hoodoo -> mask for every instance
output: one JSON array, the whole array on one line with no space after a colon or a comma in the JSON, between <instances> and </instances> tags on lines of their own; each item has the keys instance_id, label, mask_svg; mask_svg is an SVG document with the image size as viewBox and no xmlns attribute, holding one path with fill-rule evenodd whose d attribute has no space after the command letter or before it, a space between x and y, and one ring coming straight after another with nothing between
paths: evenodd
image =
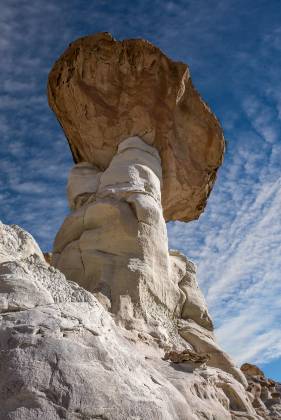
<instances>
[{"instance_id":1,"label":"hoodoo","mask_svg":"<svg viewBox=\"0 0 281 420\"><path fill-rule=\"evenodd\" d=\"M223 158L224 140L220 124L192 85L187 64L172 61L153 45L143 40L116 41L108 32L79 39L70 45L51 69L48 84L49 102L66 134L75 163L68 177L67 195L70 210L55 238L53 252L44 256L31 236L18 227L0 225L0 307L2 322L0 329L0 419L20 420L44 418L48 419L161 420L251 420L274 419L281 411L278 385L261 377L256 367L245 365L242 372L216 342L212 320L196 278L196 266L177 250L169 250L166 223L170 220L189 221L199 217L205 206Z\"/></svg>"}]
</instances>

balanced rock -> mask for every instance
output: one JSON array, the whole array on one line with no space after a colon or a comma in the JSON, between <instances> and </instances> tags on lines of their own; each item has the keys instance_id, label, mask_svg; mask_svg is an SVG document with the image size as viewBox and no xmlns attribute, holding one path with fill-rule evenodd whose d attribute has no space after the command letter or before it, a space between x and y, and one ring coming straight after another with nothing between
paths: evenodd
<instances>
[{"instance_id":1,"label":"balanced rock","mask_svg":"<svg viewBox=\"0 0 281 420\"><path fill-rule=\"evenodd\" d=\"M43 255L33 238L19 227L0 225L0 419L11 420L41 419L172 420L261 420L278 415L280 406L280 388L263 376L249 376L253 369L245 369L249 383L227 354L217 345L213 331L213 324L203 295L197 283L195 265L177 250L169 251L165 220L191 220L199 216L205 205L223 156L224 142L219 123L192 86L187 66L170 60L160 50L143 40L116 41L107 33L80 39L71 45L54 67L49 78L49 100L65 131L76 163L69 176L67 189L70 211L56 236L53 253Z\"/></svg>"},{"instance_id":2,"label":"balanced rock","mask_svg":"<svg viewBox=\"0 0 281 420\"><path fill-rule=\"evenodd\" d=\"M223 356L221 364L219 355L223 353L216 344L212 335L213 325L203 296L197 284L194 265L176 250L169 253L166 220L191 220L199 216L205 205L223 156L224 142L222 131L217 120L192 86L188 69L185 64L173 62L154 46L143 40L116 41L108 34L98 34L75 41L56 63L50 73L48 87L50 105L55 112L66 134L76 163L69 176L67 190L71 213L66 218L55 239L51 263L73 281L94 294L120 325L145 337L149 343L152 337L157 337L159 347L180 352L194 349L193 339L179 331L178 320L186 321L187 325L196 325L195 331L203 337L198 348L206 346L216 353L210 359L211 365L235 374L237 380L246 385L245 377L229 358Z\"/></svg>"},{"instance_id":3,"label":"balanced rock","mask_svg":"<svg viewBox=\"0 0 281 420\"><path fill-rule=\"evenodd\" d=\"M188 66L184 63L172 61L156 47L144 40L131 40L117 41L108 33L101 33L84 37L73 42L55 64L49 76L48 87L49 102L66 134L75 162L89 162L101 171L105 171L116 152L119 144L129 137L138 136L146 143L155 147L160 155L163 169L162 202L165 220L175 220L188 221L198 218L204 208L216 177L216 172L222 161L224 149L224 140L222 130L218 121L192 85Z\"/></svg>"}]
</instances>

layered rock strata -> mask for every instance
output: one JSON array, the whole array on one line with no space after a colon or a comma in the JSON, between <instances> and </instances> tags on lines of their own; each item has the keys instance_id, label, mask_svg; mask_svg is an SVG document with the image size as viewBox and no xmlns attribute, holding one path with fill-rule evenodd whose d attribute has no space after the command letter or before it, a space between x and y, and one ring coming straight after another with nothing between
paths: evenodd
<instances>
[{"instance_id":1,"label":"layered rock strata","mask_svg":"<svg viewBox=\"0 0 281 420\"><path fill-rule=\"evenodd\" d=\"M155 46L144 40L131 40L117 41L107 32L81 38L72 43L55 64L49 76L48 87L49 102L66 134L75 162L90 162L102 172L108 167L120 143L129 137L138 136L146 143L156 148L160 154L163 172L162 199L165 220L177 220L188 221L199 217L204 208L216 177L216 172L222 161L224 149L224 138L219 122L193 86L188 67L185 63L172 61Z\"/></svg>"},{"instance_id":2,"label":"layered rock strata","mask_svg":"<svg viewBox=\"0 0 281 420\"><path fill-rule=\"evenodd\" d=\"M208 358L193 351L186 351L177 358L174 352L167 357L155 338L150 343L144 335L134 335L132 331L117 326L113 318L91 293L65 278L63 274L48 264L33 238L19 227L0 224L0 391L0 420L32 420L43 418L50 420L69 419L73 420L90 419L119 420L137 419L154 420L202 420L207 418L216 420L263 419L256 412L244 387L229 374L220 369L206 366Z\"/></svg>"}]
</instances>

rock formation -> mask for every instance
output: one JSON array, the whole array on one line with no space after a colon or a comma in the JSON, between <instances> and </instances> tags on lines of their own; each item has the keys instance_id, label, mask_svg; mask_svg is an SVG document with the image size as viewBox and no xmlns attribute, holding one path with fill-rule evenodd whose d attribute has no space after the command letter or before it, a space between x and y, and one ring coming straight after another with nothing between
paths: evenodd
<instances>
[{"instance_id":1,"label":"rock formation","mask_svg":"<svg viewBox=\"0 0 281 420\"><path fill-rule=\"evenodd\" d=\"M273 419L277 420L281 419L281 384L273 380L266 378L262 370L256 366L248 363L244 363L241 367L242 372L244 373L248 381L248 390L252 403L255 408L257 413L264 419Z\"/></svg>"},{"instance_id":2,"label":"rock formation","mask_svg":"<svg viewBox=\"0 0 281 420\"><path fill-rule=\"evenodd\" d=\"M165 220L177 220L188 221L198 217L203 210L216 177L216 172L222 161L224 146L223 134L218 121L192 85L188 67L184 63L172 61L157 48L145 40L132 40L116 41L109 33L101 33L81 38L72 43L55 64L49 76L48 90L49 102L65 132L76 163L89 162L102 171L107 168L121 142L130 137L139 136L143 141L157 149L161 157L163 173L162 200Z\"/></svg>"},{"instance_id":3,"label":"rock formation","mask_svg":"<svg viewBox=\"0 0 281 420\"><path fill-rule=\"evenodd\" d=\"M274 412L255 404L259 397L249 388L244 374L216 343L212 323L205 300L197 284L195 265L179 252L168 248L166 220L191 220L199 216L205 205L223 156L224 142L219 123L192 86L187 66L170 60L160 50L143 40L116 41L107 33L83 38L73 43L57 62L49 76L49 101L66 133L76 163L69 175L67 190L70 213L65 219L55 239L53 253L43 254L31 236L18 227L0 224L0 297L1 324L0 333L0 419L19 420L45 418L49 420L65 419L146 420L261 419Z\"/></svg>"}]
</instances>

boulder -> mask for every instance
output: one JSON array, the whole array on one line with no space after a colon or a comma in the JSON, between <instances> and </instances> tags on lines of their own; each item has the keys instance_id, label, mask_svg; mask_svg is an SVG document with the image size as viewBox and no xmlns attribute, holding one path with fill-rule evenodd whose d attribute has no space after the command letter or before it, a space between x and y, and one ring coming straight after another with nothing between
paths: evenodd
<instances>
[{"instance_id":1,"label":"boulder","mask_svg":"<svg viewBox=\"0 0 281 420\"><path fill-rule=\"evenodd\" d=\"M263 371L257 366L249 363L244 363L240 368L243 373L248 376L258 376L263 377L265 376Z\"/></svg>"},{"instance_id":2,"label":"boulder","mask_svg":"<svg viewBox=\"0 0 281 420\"><path fill-rule=\"evenodd\" d=\"M217 168L221 165L224 151L224 138L219 122L193 86L187 65L170 59L154 45L142 39L117 41L108 33L100 33L84 37L73 42L56 62L49 75L48 86L49 103L56 115L67 137L75 162L89 162L102 172L107 168L116 152L119 144L129 137L138 136L146 143L155 147L160 155L163 169L162 202L165 220L175 220L188 221L198 218L205 206L216 177Z\"/></svg>"}]
</instances>

